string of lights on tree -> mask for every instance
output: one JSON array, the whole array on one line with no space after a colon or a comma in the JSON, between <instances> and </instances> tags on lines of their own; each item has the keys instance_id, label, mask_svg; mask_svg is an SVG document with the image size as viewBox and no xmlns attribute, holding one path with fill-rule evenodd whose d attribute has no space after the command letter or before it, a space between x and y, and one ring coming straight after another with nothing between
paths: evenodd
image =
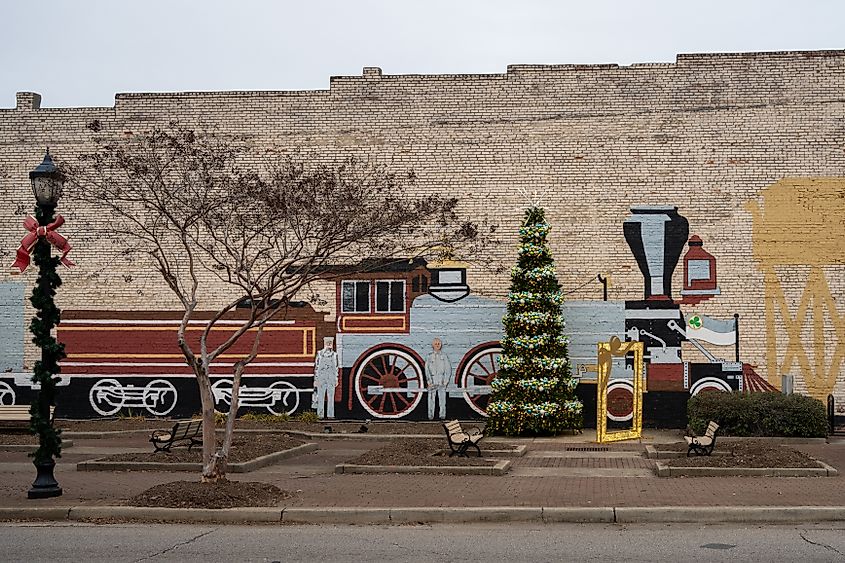
<instances>
[{"instance_id":1,"label":"string of lights on tree","mask_svg":"<svg viewBox=\"0 0 845 563\"><path fill-rule=\"evenodd\" d=\"M564 322L560 307L564 300L557 278L553 259L546 239L551 229L540 206L533 205L526 210L525 219L519 232L521 241L518 251L518 262L511 270L511 287L508 297L507 312L503 320L505 333L502 343L503 352L497 377L492 383L493 395L487 408L488 418L487 430L494 434L516 435L555 434L563 431L580 429L582 425L582 406L573 393L578 382L572 377L568 357L568 338L563 334Z\"/></svg>"}]
</instances>

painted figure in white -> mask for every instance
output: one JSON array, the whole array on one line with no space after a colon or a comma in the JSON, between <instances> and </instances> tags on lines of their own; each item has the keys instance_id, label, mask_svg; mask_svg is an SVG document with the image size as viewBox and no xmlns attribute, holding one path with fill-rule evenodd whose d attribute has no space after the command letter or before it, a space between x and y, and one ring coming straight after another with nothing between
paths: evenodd
<instances>
[{"instance_id":1,"label":"painted figure in white","mask_svg":"<svg viewBox=\"0 0 845 563\"><path fill-rule=\"evenodd\" d=\"M317 352L315 360L315 398L312 404L316 407L319 418L335 418L335 393L338 382L338 357L336 352L333 348L333 338L325 337L323 349Z\"/></svg>"},{"instance_id":2,"label":"painted figure in white","mask_svg":"<svg viewBox=\"0 0 845 563\"><path fill-rule=\"evenodd\" d=\"M425 368L428 384L428 419L434 420L435 404L435 400L439 400L439 419L444 420L446 416L446 407L447 387L451 381L452 373L452 368L448 357L442 350L442 342L439 338L435 338L432 343L432 351L426 360L425 364Z\"/></svg>"}]
</instances>

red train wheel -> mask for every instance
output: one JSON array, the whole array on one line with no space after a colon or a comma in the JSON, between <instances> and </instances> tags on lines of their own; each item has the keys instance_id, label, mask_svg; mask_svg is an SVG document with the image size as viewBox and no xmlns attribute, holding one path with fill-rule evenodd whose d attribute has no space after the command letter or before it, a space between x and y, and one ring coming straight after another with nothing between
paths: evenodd
<instances>
[{"instance_id":1,"label":"red train wheel","mask_svg":"<svg viewBox=\"0 0 845 563\"><path fill-rule=\"evenodd\" d=\"M498 373L499 369L499 363L502 353L502 348L498 345L493 345L469 353L464 361L459 383L464 387L489 386ZM471 408L483 416L487 416L486 409L491 394L475 394L464 391L464 397Z\"/></svg>"},{"instance_id":2,"label":"red train wheel","mask_svg":"<svg viewBox=\"0 0 845 563\"><path fill-rule=\"evenodd\" d=\"M610 420L618 422L624 422L632 420L633 416L633 393L634 389L633 382L626 380L614 380L609 383L607 390L607 416Z\"/></svg>"},{"instance_id":3,"label":"red train wheel","mask_svg":"<svg viewBox=\"0 0 845 563\"><path fill-rule=\"evenodd\" d=\"M377 418L401 418L415 409L422 397L422 377L423 371L419 361L409 352L395 348L383 348L369 353L360 359L355 370L355 390L360 403L368 413ZM376 392L374 386L390 390L385 392Z\"/></svg>"}]
</instances>

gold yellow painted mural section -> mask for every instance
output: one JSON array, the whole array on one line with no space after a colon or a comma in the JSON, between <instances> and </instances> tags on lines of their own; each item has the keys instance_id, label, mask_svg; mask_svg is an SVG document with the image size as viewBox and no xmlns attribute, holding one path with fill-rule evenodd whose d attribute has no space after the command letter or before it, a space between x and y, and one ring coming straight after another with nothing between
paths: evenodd
<instances>
[{"instance_id":1,"label":"gold yellow painted mural section","mask_svg":"<svg viewBox=\"0 0 845 563\"><path fill-rule=\"evenodd\" d=\"M597 442L600 443L641 438L642 434L643 374L643 356L644 348L643 343L639 341L621 342L617 337L613 337L610 342L598 342L597 410ZM612 372L613 357L624 357L629 354L633 354L634 373L633 388L633 413L631 429L620 431L607 431L608 410L607 397L607 391Z\"/></svg>"},{"instance_id":2,"label":"gold yellow painted mural section","mask_svg":"<svg viewBox=\"0 0 845 563\"><path fill-rule=\"evenodd\" d=\"M845 360L845 310L840 314L825 273L825 267L845 265L845 178L785 178L761 191L761 200L749 202L747 206L753 217L753 252L764 274L767 377L772 384L779 385L781 375L789 374L801 377L809 394L821 400L833 391ZM790 287L796 287L795 274L800 273L798 284L801 294L798 298L790 297L778 273L778 267L789 267Z\"/></svg>"}]
</instances>

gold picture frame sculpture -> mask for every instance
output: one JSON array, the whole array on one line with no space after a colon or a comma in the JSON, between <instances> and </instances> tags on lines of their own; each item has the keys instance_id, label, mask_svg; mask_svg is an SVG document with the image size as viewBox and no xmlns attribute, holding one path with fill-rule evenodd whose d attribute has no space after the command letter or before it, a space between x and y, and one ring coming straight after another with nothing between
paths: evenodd
<instances>
[{"instance_id":1,"label":"gold picture frame sculpture","mask_svg":"<svg viewBox=\"0 0 845 563\"><path fill-rule=\"evenodd\" d=\"M598 342L597 408L597 443L603 443L624 440L642 438L642 403L644 387L643 382L643 356L644 350L643 343L638 341L622 342L617 337L613 337L609 342ZM633 352L633 411L632 426L630 430L607 432L607 392L614 357L624 357Z\"/></svg>"}]
</instances>

